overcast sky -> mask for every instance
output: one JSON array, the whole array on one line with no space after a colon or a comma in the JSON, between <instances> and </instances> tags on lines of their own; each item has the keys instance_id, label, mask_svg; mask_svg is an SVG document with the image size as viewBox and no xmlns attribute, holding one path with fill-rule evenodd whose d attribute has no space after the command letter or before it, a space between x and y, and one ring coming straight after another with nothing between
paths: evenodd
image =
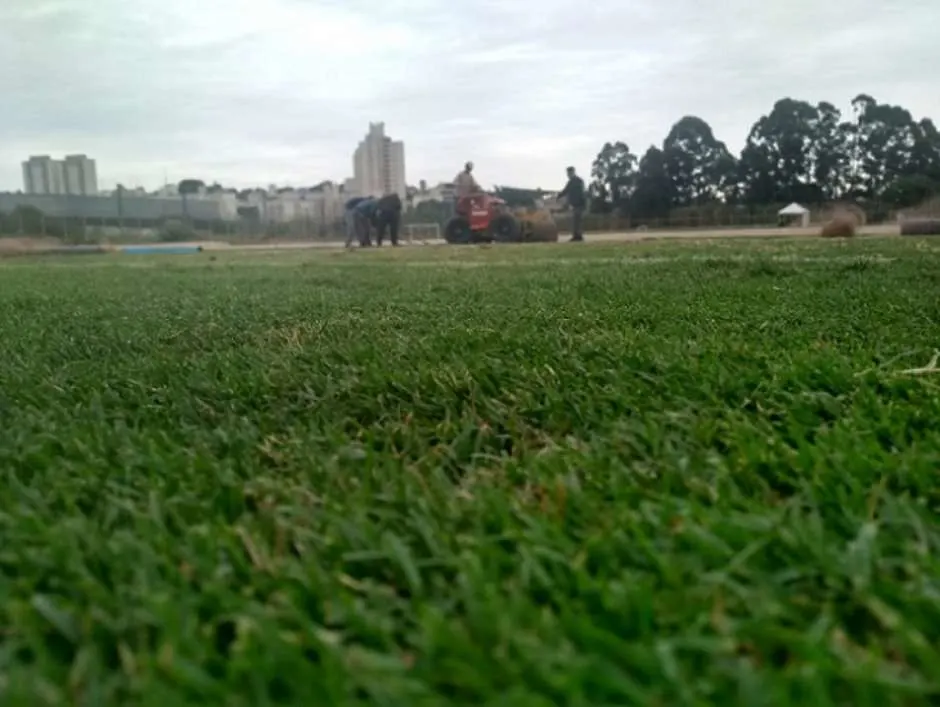
<instances>
[{"instance_id":1,"label":"overcast sky","mask_svg":"<svg viewBox=\"0 0 940 707\"><path fill-rule=\"evenodd\" d=\"M190 176L235 186L273 183L303 185L350 176L352 152L372 121L384 121L391 137L405 140L407 182L448 180L471 158L482 184L558 187L569 163L585 174L604 141L625 140L637 154L662 140L672 123L686 113L702 116L734 151L739 151L751 123L783 96L831 101L844 108L861 91L940 121L939 0L592 0L215 0L0 0L0 190L22 189L20 163L29 155L83 152L97 159L101 188L118 183L151 187Z\"/></svg>"}]
</instances>

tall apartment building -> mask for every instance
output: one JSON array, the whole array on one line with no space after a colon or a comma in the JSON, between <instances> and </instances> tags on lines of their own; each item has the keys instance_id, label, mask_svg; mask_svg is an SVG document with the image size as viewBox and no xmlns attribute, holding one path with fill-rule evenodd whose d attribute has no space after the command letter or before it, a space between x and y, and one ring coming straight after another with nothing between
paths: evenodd
<instances>
[{"instance_id":1,"label":"tall apartment building","mask_svg":"<svg viewBox=\"0 0 940 707\"><path fill-rule=\"evenodd\" d=\"M89 158L83 154L66 156L64 162L66 190L70 194L95 195L99 193L98 186L97 173L95 160Z\"/></svg>"},{"instance_id":2,"label":"tall apartment building","mask_svg":"<svg viewBox=\"0 0 940 707\"><path fill-rule=\"evenodd\" d=\"M25 194L65 194L64 163L53 159L48 156L32 156L27 161L22 163L24 190Z\"/></svg>"},{"instance_id":3,"label":"tall apartment building","mask_svg":"<svg viewBox=\"0 0 940 707\"><path fill-rule=\"evenodd\" d=\"M379 196L397 192L403 201L407 198L405 175L404 142L394 141L385 134L384 122L370 123L368 132L364 140L360 142L354 153L353 164L355 189L361 196Z\"/></svg>"},{"instance_id":4,"label":"tall apartment building","mask_svg":"<svg viewBox=\"0 0 940 707\"><path fill-rule=\"evenodd\" d=\"M67 155L64 160L56 160L46 156L32 156L27 161L22 163L24 190L26 194L52 194L95 195L99 193L95 161L84 155Z\"/></svg>"}]
</instances>

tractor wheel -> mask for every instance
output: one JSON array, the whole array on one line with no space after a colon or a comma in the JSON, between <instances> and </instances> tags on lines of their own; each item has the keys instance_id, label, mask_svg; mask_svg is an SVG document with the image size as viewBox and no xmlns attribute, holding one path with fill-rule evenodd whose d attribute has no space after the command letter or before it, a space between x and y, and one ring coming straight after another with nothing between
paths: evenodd
<instances>
[{"instance_id":1,"label":"tractor wheel","mask_svg":"<svg viewBox=\"0 0 940 707\"><path fill-rule=\"evenodd\" d=\"M470 244L473 235L468 222L465 218L458 216L451 219L446 225L444 231L444 238L448 244Z\"/></svg>"},{"instance_id":2,"label":"tractor wheel","mask_svg":"<svg viewBox=\"0 0 940 707\"><path fill-rule=\"evenodd\" d=\"M490 238L495 242L500 243L512 243L520 241L520 231L519 224L515 218L509 214L500 214L493 218L488 229Z\"/></svg>"}]
</instances>

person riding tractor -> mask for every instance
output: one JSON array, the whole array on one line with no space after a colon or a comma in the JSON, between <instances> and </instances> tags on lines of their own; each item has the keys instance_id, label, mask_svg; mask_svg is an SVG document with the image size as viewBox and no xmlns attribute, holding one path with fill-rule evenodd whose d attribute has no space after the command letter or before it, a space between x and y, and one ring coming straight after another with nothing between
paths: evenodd
<instances>
[{"instance_id":1,"label":"person riding tractor","mask_svg":"<svg viewBox=\"0 0 940 707\"><path fill-rule=\"evenodd\" d=\"M467 161L464 168L456 177L454 181L456 194L457 199L476 193L480 192L481 190L472 173L474 166L472 161Z\"/></svg>"},{"instance_id":2,"label":"person riding tractor","mask_svg":"<svg viewBox=\"0 0 940 707\"><path fill-rule=\"evenodd\" d=\"M445 241L452 244L489 243L553 242L557 241L558 231L549 211L543 207L513 208L500 196L484 192L472 174L474 164L468 160L463 170L454 178L455 192L452 215L445 225L444 234Z\"/></svg>"}]
</instances>

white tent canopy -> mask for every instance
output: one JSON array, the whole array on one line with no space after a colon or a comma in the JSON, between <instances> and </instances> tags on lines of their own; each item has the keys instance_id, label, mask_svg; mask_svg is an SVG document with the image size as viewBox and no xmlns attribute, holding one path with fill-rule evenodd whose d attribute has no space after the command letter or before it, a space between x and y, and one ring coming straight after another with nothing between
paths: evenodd
<instances>
[{"instance_id":1,"label":"white tent canopy","mask_svg":"<svg viewBox=\"0 0 940 707\"><path fill-rule=\"evenodd\" d=\"M805 228L810 225L810 210L799 204L794 202L780 210L778 213L779 216L791 222L791 225L799 225Z\"/></svg>"},{"instance_id":2,"label":"white tent canopy","mask_svg":"<svg viewBox=\"0 0 940 707\"><path fill-rule=\"evenodd\" d=\"M809 213L809 210L799 204L794 202L780 210L778 214L782 216L801 216Z\"/></svg>"}]
</instances>

